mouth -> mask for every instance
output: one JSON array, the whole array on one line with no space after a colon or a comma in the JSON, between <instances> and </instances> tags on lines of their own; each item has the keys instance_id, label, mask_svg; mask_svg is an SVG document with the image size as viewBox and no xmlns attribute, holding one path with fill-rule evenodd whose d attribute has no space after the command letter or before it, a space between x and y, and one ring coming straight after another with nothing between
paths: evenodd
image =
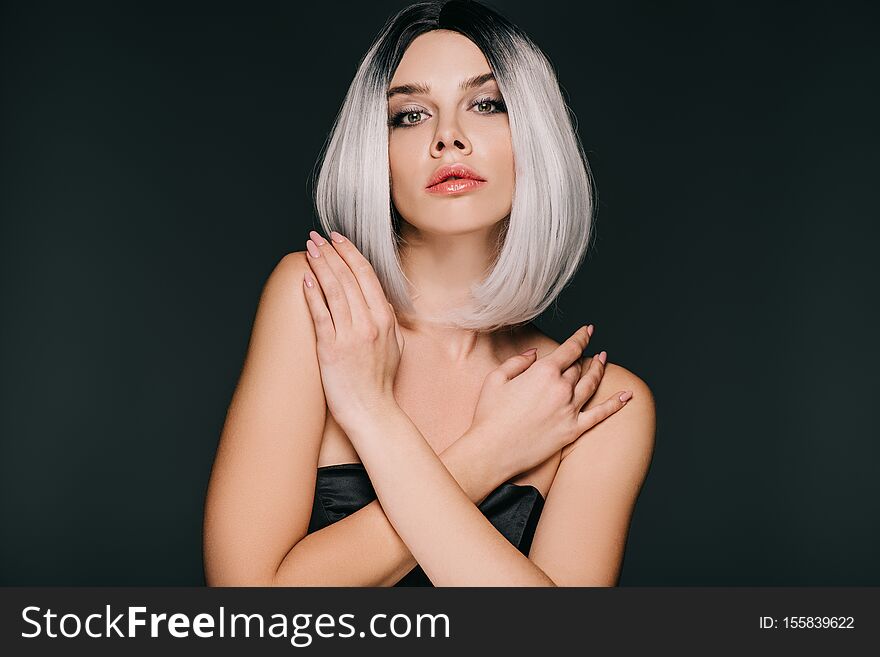
<instances>
[{"instance_id":1,"label":"mouth","mask_svg":"<svg viewBox=\"0 0 880 657\"><path fill-rule=\"evenodd\" d=\"M464 193L487 185L486 181L469 178L465 178L451 177L427 188L426 191L432 194L439 194L443 195Z\"/></svg>"},{"instance_id":2,"label":"mouth","mask_svg":"<svg viewBox=\"0 0 880 657\"><path fill-rule=\"evenodd\" d=\"M429 193L452 194L465 192L484 186L487 182L478 173L463 163L442 166L436 170L429 180L426 189Z\"/></svg>"}]
</instances>

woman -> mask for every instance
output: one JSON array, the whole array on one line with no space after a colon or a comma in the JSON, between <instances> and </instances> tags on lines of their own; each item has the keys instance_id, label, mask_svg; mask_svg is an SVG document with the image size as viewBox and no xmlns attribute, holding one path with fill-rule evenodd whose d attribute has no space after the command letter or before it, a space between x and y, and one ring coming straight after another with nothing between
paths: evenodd
<instances>
[{"instance_id":1,"label":"woman","mask_svg":"<svg viewBox=\"0 0 880 657\"><path fill-rule=\"evenodd\" d=\"M454 1L409 5L390 20L362 61L328 142L316 188L316 207L326 236L312 230L305 250L285 256L268 279L261 298L244 368L226 419L208 491L205 520L205 566L208 585L304 586L609 586L617 584L632 509L651 460L655 423L652 393L638 376L606 361L606 353L582 359L594 327L582 327L560 346L528 322L546 308L573 276L588 246L592 201L587 164L549 62L520 30L482 4Z\"/></svg>"}]
</instances>

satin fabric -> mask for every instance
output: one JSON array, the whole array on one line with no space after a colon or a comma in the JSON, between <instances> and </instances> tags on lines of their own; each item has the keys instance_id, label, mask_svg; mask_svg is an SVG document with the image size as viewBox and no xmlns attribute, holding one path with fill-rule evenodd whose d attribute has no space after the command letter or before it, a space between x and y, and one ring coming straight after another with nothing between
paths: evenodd
<instances>
[{"instance_id":1,"label":"satin fabric","mask_svg":"<svg viewBox=\"0 0 880 657\"><path fill-rule=\"evenodd\" d=\"M317 472L316 489L308 533L317 531L353 513L377 498L363 463L345 463L319 467ZM537 525L545 500L536 487L529 485L521 485L505 482L488 495L478 506L481 511L499 532L525 555L528 555ZM434 586L421 567L417 566L393 586Z\"/></svg>"}]
</instances>

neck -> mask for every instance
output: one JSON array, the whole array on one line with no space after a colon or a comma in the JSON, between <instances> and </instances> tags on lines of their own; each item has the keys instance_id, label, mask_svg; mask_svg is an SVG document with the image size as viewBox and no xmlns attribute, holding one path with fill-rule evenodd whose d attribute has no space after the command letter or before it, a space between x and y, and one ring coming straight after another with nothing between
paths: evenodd
<instances>
[{"instance_id":1,"label":"neck","mask_svg":"<svg viewBox=\"0 0 880 657\"><path fill-rule=\"evenodd\" d=\"M401 329L405 331L407 340L417 344L419 354L430 354L453 365L461 365L493 354L497 347L498 337L488 333L448 326L431 319L434 315L468 305L471 300L471 287L483 280L493 263L499 224L465 233L445 234L425 233L402 221L401 228L402 242L400 254L403 271L410 283L414 314L400 317Z\"/></svg>"}]
</instances>

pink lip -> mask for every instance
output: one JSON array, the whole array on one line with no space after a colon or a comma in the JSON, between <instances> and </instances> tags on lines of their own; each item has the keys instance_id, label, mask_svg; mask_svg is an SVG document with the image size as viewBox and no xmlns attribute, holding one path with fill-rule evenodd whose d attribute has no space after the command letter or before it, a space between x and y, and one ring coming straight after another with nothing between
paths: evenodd
<instances>
[{"instance_id":1,"label":"pink lip","mask_svg":"<svg viewBox=\"0 0 880 657\"><path fill-rule=\"evenodd\" d=\"M468 179L485 182L485 180L474 170L462 162L447 164L441 166L435 171L427 182L426 189L430 189L452 177L460 179Z\"/></svg>"},{"instance_id":2,"label":"pink lip","mask_svg":"<svg viewBox=\"0 0 880 657\"><path fill-rule=\"evenodd\" d=\"M450 195L464 193L476 189L485 185L486 181L464 178L456 180L448 180L438 183L432 187L428 187L426 191L431 194Z\"/></svg>"}]
</instances>

